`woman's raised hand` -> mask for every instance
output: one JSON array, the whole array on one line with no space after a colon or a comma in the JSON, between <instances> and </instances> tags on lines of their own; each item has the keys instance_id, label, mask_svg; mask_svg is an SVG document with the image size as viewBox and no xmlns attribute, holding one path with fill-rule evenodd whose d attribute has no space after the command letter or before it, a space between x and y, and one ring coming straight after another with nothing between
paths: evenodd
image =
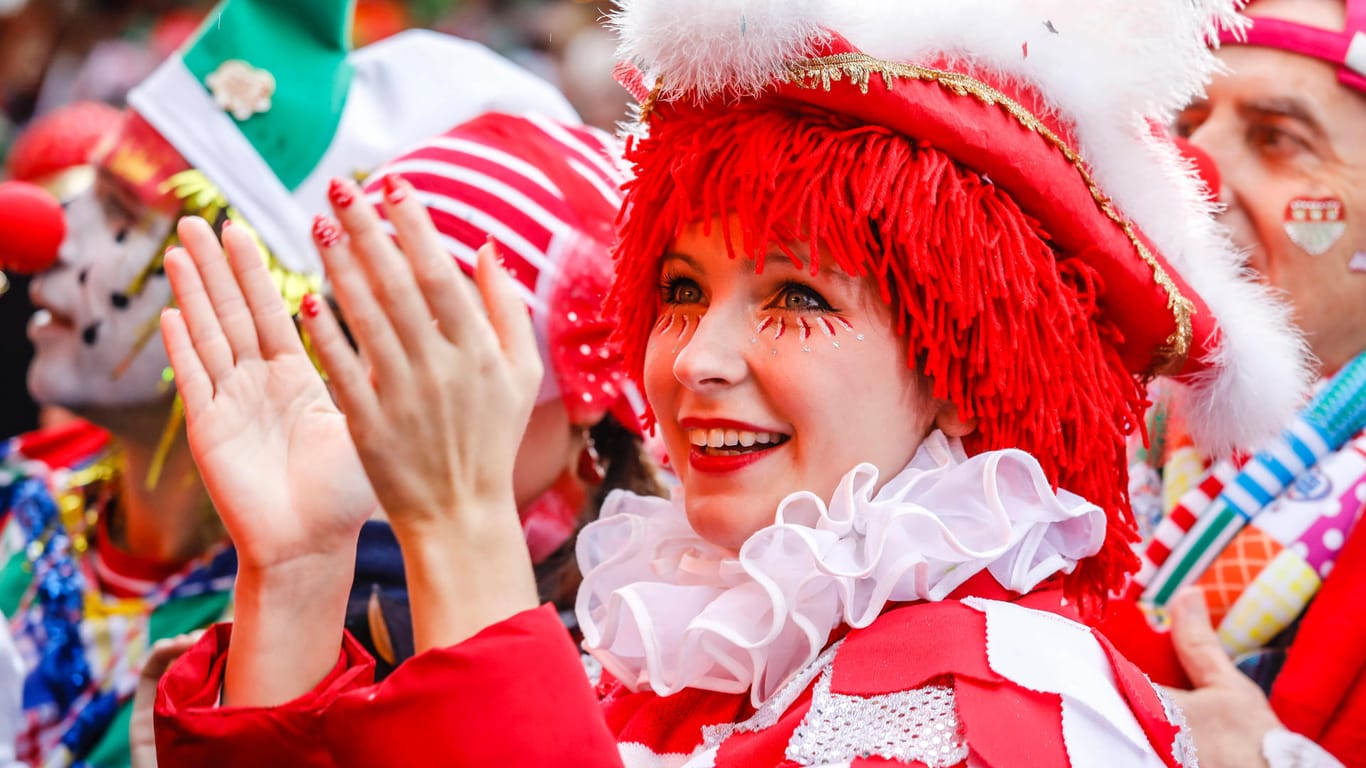
<instances>
[{"instance_id":1,"label":"woman's raised hand","mask_svg":"<svg viewBox=\"0 0 1366 768\"><path fill-rule=\"evenodd\" d=\"M341 415L309 358L252 236L240 228L224 227L222 248L206 221L186 217L177 228L185 249L171 249L164 262L179 308L163 312L162 332L185 406L188 440L206 486L236 546L242 570L261 570L303 558L354 549L359 528L377 507Z\"/></svg>"},{"instance_id":2,"label":"woman's raised hand","mask_svg":"<svg viewBox=\"0 0 1366 768\"><path fill-rule=\"evenodd\" d=\"M387 177L384 184L385 212L397 235L396 247L376 212L352 181L334 180L329 194L337 220L319 216L313 231L338 301L360 350L352 350L326 306L305 312L304 322L343 411L366 472L403 548L418 650L458 642L491 623L536 604L534 581L515 506L512 477L516 455L544 373L529 315L513 281L499 265L493 243L480 248L473 286L459 271L409 184L399 177Z\"/></svg>"},{"instance_id":3,"label":"woman's raised hand","mask_svg":"<svg viewBox=\"0 0 1366 768\"><path fill-rule=\"evenodd\" d=\"M331 669L339 649L359 530L377 506L345 424L305 351L252 236L241 228L225 227L221 249L209 225L199 218L182 219L177 230L186 248L169 251L164 264L179 306L162 314L163 335L185 407L188 440L205 485L238 550L239 568L235 627L229 649L224 699L235 704L266 706L281 703L306 692Z\"/></svg>"}]
</instances>

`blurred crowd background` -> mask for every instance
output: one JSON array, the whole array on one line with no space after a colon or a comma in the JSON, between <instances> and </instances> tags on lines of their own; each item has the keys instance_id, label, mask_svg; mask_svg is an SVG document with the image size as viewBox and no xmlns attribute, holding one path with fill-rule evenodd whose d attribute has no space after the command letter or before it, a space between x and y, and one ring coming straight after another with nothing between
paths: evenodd
<instances>
[{"instance_id":1,"label":"blurred crowd background","mask_svg":"<svg viewBox=\"0 0 1366 768\"><path fill-rule=\"evenodd\" d=\"M10 151L29 125L56 109L75 102L94 101L122 108L128 90L144 78L197 28L215 4L214 0L0 0L0 169L0 180L21 174ZM608 3L576 0L358 0L353 42L359 47L411 27L431 28L483 43L559 86L587 122L610 131L625 114L627 96L611 78L613 39L601 22ZM23 378L33 352L24 330L31 312L25 278L12 276L0 291L0 439L36 428L44 417L28 396Z\"/></svg>"}]
</instances>

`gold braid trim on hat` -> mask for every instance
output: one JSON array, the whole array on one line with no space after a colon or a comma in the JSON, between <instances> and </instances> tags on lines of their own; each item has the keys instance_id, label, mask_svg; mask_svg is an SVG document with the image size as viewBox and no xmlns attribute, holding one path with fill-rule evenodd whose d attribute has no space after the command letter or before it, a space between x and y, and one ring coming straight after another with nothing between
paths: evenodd
<instances>
[{"instance_id":1,"label":"gold braid trim on hat","mask_svg":"<svg viewBox=\"0 0 1366 768\"><path fill-rule=\"evenodd\" d=\"M1102 213L1117 225L1129 240L1140 258L1151 268L1155 280L1167 294L1167 306L1174 316L1175 330L1157 352L1149 371L1152 375L1176 373L1181 369L1189 352L1193 335L1191 319L1196 310L1193 303L1182 294L1170 276L1137 235L1134 225L1116 210L1110 198L1100 189L1080 155L1038 118L1004 93L970 76L921 66L880 60L861 53L845 53L830 56L790 62L785 80L802 88L831 90L832 85L847 77L850 83L867 94L873 74L880 75L889 91L897 79L914 79L932 82L959 96L972 96L988 106L998 106L1019 122L1022 127L1037 134L1060 152L1075 167Z\"/></svg>"}]
</instances>

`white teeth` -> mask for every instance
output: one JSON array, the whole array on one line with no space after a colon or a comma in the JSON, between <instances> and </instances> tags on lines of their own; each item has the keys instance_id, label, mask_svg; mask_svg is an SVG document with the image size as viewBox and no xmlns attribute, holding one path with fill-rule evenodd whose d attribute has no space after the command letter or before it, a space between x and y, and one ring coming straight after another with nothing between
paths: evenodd
<instances>
[{"instance_id":1,"label":"white teeth","mask_svg":"<svg viewBox=\"0 0 1366 768\"><path fill-rule=\"evenodd\" d=\"M50 311L45 309L40 309L35 311L32 317L32 322L36 328L46 326L52 323L52 315Z\"/></svg>"},{"instance_id":2,"label":"white teeth","mask_svg":"<svg viewBox=\"0 0 1366 768\"><path fill-rule=\"evenodd\" d=\"M784 439L783 435L774 433L739 430L724 430L719 429L687 429L687 437L690 444L697 447L722 448L730 449L743 447L747 448L757 445L776 445Z\"/></svg>"}]
</instances>

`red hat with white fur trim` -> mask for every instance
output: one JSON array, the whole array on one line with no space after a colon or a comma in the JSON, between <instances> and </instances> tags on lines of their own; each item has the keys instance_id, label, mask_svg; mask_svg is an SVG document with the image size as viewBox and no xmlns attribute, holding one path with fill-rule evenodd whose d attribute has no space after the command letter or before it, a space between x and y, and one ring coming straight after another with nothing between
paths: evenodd
<instances>
[{"instance_id":1,"label":"red hat with white fur trim","mask_svg":"<svg viewBox=\"0 0 1366 768\"><path fill-rule=\"evenodd\" d=\"M637 176L628 184L615 291L628 370L638 372L657 307L657 258L682 226L730 213L740 220L743 253L760 259L771 243L800 241L850 274L873 276L898 314L897 327L936 398L949 401L980 426L965 443L971 451L1021 447L1037 457L1054 483L1104 506L1111 521L1105 547L1069 577L1073 593L1099 594L1134 562L1126 544L1133 535L1125 488L1123 435L1136 427L1144 404L1142 384L1155 375L1172 375L1192 388L1197 433L1213 449L1251 444L1279 430L1302 400L1306 376L1302 345L1286 321L1285 309L1239 273L1239 259L1213 221L1200 182L1169 139L1154 129L1198 92L1216 64L1207 46L1220 27L1237 24L1232 1L1057 0L806 0L786 3L701 0L628 0L613 21L621 33L622 79L641 101L641 132L628 152Z\"/></svg>"}]
</instances>

